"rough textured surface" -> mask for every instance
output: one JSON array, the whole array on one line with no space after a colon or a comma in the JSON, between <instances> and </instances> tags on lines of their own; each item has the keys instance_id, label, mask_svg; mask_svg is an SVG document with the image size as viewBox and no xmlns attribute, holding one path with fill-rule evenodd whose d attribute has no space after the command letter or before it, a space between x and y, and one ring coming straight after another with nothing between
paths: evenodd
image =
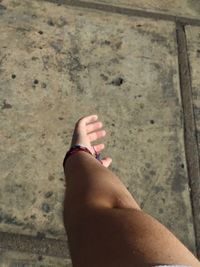
<instances>
[{"instance_id":1,"label":"rough textured surface","mask_svg":"<svg viewBox=\"0 0 200 267\"><path fill-rule=\"evenodd\" d=\"M192 84L193 101L194 107L194 113L196 118L197 136L198 142L200 146L200 88L200 78L199 80L200 74L200 67L199 69L200 61L200 27L195 27L187 26L186 29L187 38L188 52L189 57L191 74Z\"/></svg>"},{"instance_id":2,"label":"rough textured surface","mask_svg":"<svg viewBox=\"0 0 200 267\"><path fill-rule=\"evenodd\" d=\"M167 14L184 17L193 18L199 19L200 15L200 1L198 0L163 0L164 1L156 0L133 0L135 1L129 0L111 0L113 1L107 0L82 0L80 1L98 3L102 4L111 5L128 8L139 10L143 10L149 12L154 12L163 14Z\"/></svg>"},{"instance_id":3,"label":"rough textured surface","mask_svg":"<svg viewBox=\"0 0 200 267\"><path fill-rule=\"evenodd\" d=\"M0 114L1 118L0 143L0 165L1 173L0 204L0 231L30 235L40 235L63 240L65 234L62 219L62 205L64 190L64 180L62 168L62 161L69 144L75 121L80 117L94 112L99 114L109 135L106 140L107 148L104 154L112 155L113 160L112 169L123 181L144 209L169 227L191 250L195 251L194 233L184 151L182 113L179 84L175 27L173 23L126 16L56 5L46 2L11 0L2 0L1 4L0 29Z\"/></svg>"},{"instance_id":4,"label":"rough textured surface","mask_svg":"<svg viewBox=\"0 0 200 267\"><path fill-rule=\"evenodd\" d=\"M3 267L72 267L70 260L62 259L63 258L48 257L41 255L37 255L25 253L20 253L17 251L10 251L0 250L0 266Z\"/></svg>"},{"instance_id":5,"label":"rough textured surface","mask_svg":"<svg viewBox=\"0 0 200 267\"><path fill-rule=\"evenodd\" d=\"M199 69L200 63L200 27L195 27L187 26L186 29L187 42L189 61L190 71L191 75L192 97L193 109L195 120L195 141L197 144L197 160L198 162L194 168L193 182L195 187L195 191L193 195L193 203L196 215L195 214L196 222L196 233L198 242L197 243L197 249L200 256L200 173L199 166L200 144L200 77L200 67ZM191 148L191 153L195 154L194 149L195 148ZM194 161L193 162L195 165Z\"/></svg>"}]
</instances>

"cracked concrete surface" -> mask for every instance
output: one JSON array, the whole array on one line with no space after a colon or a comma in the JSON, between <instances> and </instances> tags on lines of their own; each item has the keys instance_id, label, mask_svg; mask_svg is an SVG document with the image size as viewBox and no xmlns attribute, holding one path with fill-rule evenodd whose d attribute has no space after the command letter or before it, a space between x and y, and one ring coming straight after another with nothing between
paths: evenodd
<instances>
[{"instance_id":1,"label":"cracked concrete surface","mask_svg":"<svg viewBox=\"0 0 200 267\"><path fill-rule=\"evenodd\" d=\"M105 141L107 147L104 154L112 155L113 161L111 169L119 176L144 210L154 216L170 229L195 253L195 237L191 205L184 142L183 112L179 81L179 67L175 23L166 21L112 14L96 10L38 1L2 0L0 8L0 115L1 119L0 136L0 166L1 172L0 205L0 231L15 235L25 235L28 239L32 237L65 241L66 237L62 220L62 206L64 190L64 181L62 162L64 155L69 146L74 123L80 117L94 112L98 113L105 125L108 135ZM0 262L4 266L11 266L12 262L20 260L21 264L30 258L30 246L21 246L20 252L6 244L6 237L0 247L4 248ZM70 259L66 254L66 261L62 262L59 257L52 257L52 263L44 260L44 266L70 266ZM196 98L198 98L199 71L198 51L192 67L195 78ZM26 266L39 266L46 253L36 252ZM199 44L198 35L200 31L196 26L193 40L189 37L192 48L193 42L197 52ZM156 1L141 1L149 5ZM188 12L186 7L182 6L183 11ZM124 0L123 5L130 7ZM136 6L138 1L132 1Z\"/></svg>"},{"instance_id":2,"label":"cracked concrete surface","mask_svg":"<svg viewBox=\"0 0 200 267\"><path fill-rule=\"evenodd\" d=\"M144 11L147 12L153 12L162 14L166 14L176 16L191 18L199 19L200 17L200 2L197 0L180 0L182 1L176 0L161 1L157 0L133 0L135 1L129 0L117 0L112 1L108 0L79 0L81 1L91 3L98 3L107 5L111 5L121 7Z\"/></svg>"}]
</instances>

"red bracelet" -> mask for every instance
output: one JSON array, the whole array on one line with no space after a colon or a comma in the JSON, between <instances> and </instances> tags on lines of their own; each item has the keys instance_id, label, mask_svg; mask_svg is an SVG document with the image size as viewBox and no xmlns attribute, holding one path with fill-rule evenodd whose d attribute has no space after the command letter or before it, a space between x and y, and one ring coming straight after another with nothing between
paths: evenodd
<instances>
[{"instance_id":1,"label":"red bracelet","mask_svg":"<svg viewBox=\"0 0 200 267\"><path fill-rule=\"evenodd\" d=\"M86 147L80 145L76 145L72 147L71 147L69 151L67 151L67 155L66 153L64 160L63 161L63 167L65 167L65 163L68 158L72 155L78 152L79 151L83 151L88 153L93 156L89 149ZM99 155L97 153L96 155L96 159L102 163L100 164L103 164L101 160L100 159Z\"/></svg>"}]
</instances>

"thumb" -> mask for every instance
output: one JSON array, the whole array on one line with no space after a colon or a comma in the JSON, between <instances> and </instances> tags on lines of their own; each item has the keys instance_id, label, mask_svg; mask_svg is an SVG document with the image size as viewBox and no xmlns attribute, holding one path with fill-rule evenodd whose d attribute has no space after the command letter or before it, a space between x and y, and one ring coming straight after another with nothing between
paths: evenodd
<instances>
[{"instance_id":1,"label":"thumb","mask_svg":"<svg viewBox=\"0 0 200 267\"><path fill-rule=\"evenodd\" d=\"M104 167L108 168L112 161L113 160L109 157L103 157L105 158L101 159L101 163L102 162Z\"/></svg>"}]
</instances>

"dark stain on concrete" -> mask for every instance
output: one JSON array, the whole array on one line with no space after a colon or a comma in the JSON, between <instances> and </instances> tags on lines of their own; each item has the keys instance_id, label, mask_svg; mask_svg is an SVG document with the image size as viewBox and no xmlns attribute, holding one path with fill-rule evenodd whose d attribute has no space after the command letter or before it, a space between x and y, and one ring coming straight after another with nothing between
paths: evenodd
<instances>
[{"instance_id":1,"label":"dark stain on concrete","mask_svg":"<svg viewBox=\"0 0 200 267\"><path fill-rule=\"evenodd\" d=\"M169 104L174 102L175 106L178 107L180 106L180 103L178 95L176 90L174 87L173 77L177 74L177 70L172 68L168 69L164 68L160 68L158 71L158 82L161 83L163 94L164 98ZM173 115L177 115L179 114L175 114Z\"/></svg>"},{"instance_id":2,"label":"dark stain on concrete","mask_svg":"<svg viewBox=\"0 0 200 267\"><path fill-rule=\"evenodd\" d=\"M151 166L151 164L149 163L145 163L145 167L148 168L152 167Z\"/></svg>"},{"instance_id":3,"label":"dark stain on concrete","mask_svg":"<svg viewBox=\"0 0 200 267\"><path fill-rule=\"evenodd\" d=\"M0 12L6 10L7 8L7 7L1 4L0 5Z\"/></svg>"},{"instance_id":4,"label":"dark stain on concrete","mask_svg":"<svg viewBox=\"0 0 200 267\"><path fill-rule=\"evenodd\" d=\"M75 43L77 43L77 39L76 41L74 36L72 39L73 46L70 52L68 53L69 57L67 65L68 71L70 78L70 79L74 84L78 93L83 94L84 92L84 88L81 82L80 81L79 73L87 68L86 66L81 64L80 58L78 45Z\"/></svg>"},{"instance_id":5,"label":"dark stain on concrete","mask_svg":"<svg viewBox=\"0 0 200 267\"><path fill-rule=\"evenodd\" d=\"M152 37L151 40L153 42L157 42L162 44L162 46L163 44L165 47L168 42L167 37L164 36L159 34L160 33L147 31L146 30L142 28L137 26L137 30L136 28L137 32L138 32L142 35L147 35Z\"/></svg>"},{"instance_id":6,"label":"dark stain on concrete","mask_svg":"<svg viewBox=\"0 0 200 267\"><path fill-rule=\"evenodd\" d=\"M160 34L156 32L150 31L152 32L148 31L147 31L141 27L137 27L136 31L142 35L146 35L150 37L151 37L151 42L153 43L157 43L167 48L168 50L170 47L169 41L167 37Z\"/></svg>"},{"instance_id":7,"label":"dark stain on concrete","mask_svg":"<svg viewBox=\"0 0 200 267\"><path fill-rule=\"evenodd\" d=\"M138 98L142 97L142 95L138 95L134 96L135 99Z\"/></svg>"},{"instance_id":8,"label":"dark stain on concrete","mask_svg":"<svg viewBox=\"0 0 200 267\"><path fill-rule=\"evenodd\" d=\"M109 65L114 64L119 64L120 62L118 58L113 58L112 60L111 58Z\"/></svg>"},{"instance_id":9,"label":"dark stain on concrete","mask_svg":"<svg viewBox=\"0 0 200 267\"><path fill-rule=\"evenodd\" d=\"M161 208L159 208L159 213L162 214L163 213L163 209Z\"/></svg>"},{"instance_id":10,"label":"dark stain on concrete","mask_svg":"<svg viewBox=\"0 0 200 267\"><path fill-rule=\"evenodd\" d=\"M42 204L42 209L45 213L49 213L50 212L50 208L49 204L45 203Z\"/></svg>"},{"instance_id":11,"label":"dark stain on concrete","mask_svg":"<svg viewBox=\"0 0 200 267\"><path fill-rule=\"evenodd\" d=\"M68 23L65 18L61 16L56 22L56 25L61 28L62 27L68 24Z\"/></svg>"},{"instance_id":12,"label":"dark stain on concrete","mask_svg":"<svg viewBox=\"0 0 200 267\"><path fill-rule=\"evenodd\" d=\"M194 112L195 117L196 121L200 121L200 107L199 107L194 104L193 106Z\"/></svg>"},{"instance_id":13,"label":"dark stain on concrete","mask_svg":"<svg viewBox=\"0 0 200 267\"><path fill-rule=\"evenodd\" d=\"M33 82L36 86L39 82L36 78Z\"/></svg>"},{"instance_id":14,"label":"dark stain on concrete","mask_svg":"<svg viewBox=\"0 0 200 267\"><path fill-rule=\"evenodd\" d=\"M153 65L155 69L158 70L161 68L160 64L159 64L155 62L151 63L152 67Z\"/></svg>"},{"instance_id":15,"label":"dark stain on concrete","mask_svg":"<svg viewBox=\"0 0 200 267\"><path fill-rule=\"evenodd\" d=\"M2 109L11 109L12 107L13 106L5 101L8 101L4 99L2 107Z\"/></svg>"},{"instance_id":16,"label":"dark stain on concrete","mask_svg":"<svg viewBox=\"0 0 200 267\"><path fill-rule=\"evenodd\" d=\"M198 49L197 52L197 57L200 58L200 49Z\"/></svg>"},{"instance_id":17,"label":"dark stain on concrete","mask_svg":"<svg viewBox=\"0 0 200 267\"><path fill-rule=\"evenodd\" d=\"M70 64L69 68L70 66L70 71L83 71L81 70L86 69L84 68L86 67L81 64L79 56L75 53L71 53L69 54L70 56L70 62L69 66Z\"/></svg>"},{"instance_id":18,"label":"dark stain on concrete","mask_svg":"<svg viewBox=\"0 0 200 267\"><path fill-rule=\"evenodd\" d=\"M156 194L165 190L164 189L162 186L155 186L154 185L153 190Z\"/></svg>"},{"instance_id":19,"label":"dark stain on concrete","mask_svg":"<svg viewBox=\"0 0 200 267\"><path fill-rule=\"evenodd\" d=\"M113 41L107 40L105 40L101 42L101 46L105 45L110 46L113 50L117 50L121 48L122 44L122 41L120 40L111 40Z\"/></svg>"},{"instance_id":20,"label":"dark stain on concrete","mask_svg":"<svg viewBox=\"0 0 200 267\"><path fill-rule=\"evenodd\" d=\"M174 97L176 96L175 93L176 91L173 86L173 77L176 73L177 75L177 70L173 69L169 69L167 72L165 69L163 73L161 69L161 78L163 78L163 88L166 93L169 93L167 94Z\"/></svg>"},{"instance_id":21,"label":"dark stain on concrete","mask_svg":"<svg viewBox=\"0 0 200 267\"><path fill-rule=\"evenodd\" d=\"M112 43L108 40L105 40L101 42L101 46L102 45L106 44L104 45L110 45Z\"/></svg>"},{"instance_id":22,"label":"dark stain on concrete","mask_svg":"<svg viewBox=\"0 0 200 267\"><path fill-rule=\"evenodd\" d=\"M109 80L108 79L108 77L106 75L102 74L100 74L101 78L105 81Z\"/></svg>"},{"instance_id":23,"label":"dark stain on concrete","mask_svg":"<svg viewBox=\"0 0 200 267\"><path fill-rule=\"evenodd\" d=\"M34 214L29 217L34 220L36 219L36 215Z\"/></svg>"},{"instance_id":24,"label":"dark stain on concrete","mask_svg":"<svg viewBox=\"0 0 200 267\"><path fill-rule=\"evenodd\" d=\"M51 26L55 26L55 24L52 18L49 18L47 22L48 25Z\"/></svg>"},{"instance_id":25,"label":"dark stain on concrete","mask_svg":"<svg viewBox=\"0 0 200 267\"><path fill-rule=\"evenodd\" d=\"M34 61L35 61L39 59L40 58L34 56L31 58L33 62Z\"/></svg>"},{"instance_id":26,"label":"dark stain on concrete","mask_svg":"<svg viewBox=\"0 0 200 267\"><path fill-rule=\"evenodd\" d=\"M49 191L45 193L45 198L50 198L53 194L53 192L51 191Z\"/></svg>"},{"instance_id":27,"label":"dark stain on concrete","mask_svg":"<svg viewBox=\"0 0 200 267\"><path fill-rule=\"evenodd\" d=\"M44 233L38 232L37 233L36 237L38 240L42 240L46 238L46 235Z\"/></svg>"},{"instance_id":28,"label":"dark stain on concrete","mask_svg":"<svg viewBox=\"0 0 200 267\"><path fill-rule=\"evenodd\" d=\"M0 222L3 223L11 225L22 226L25 224L21 222L16 219L16 216L13 217L13 216L6 214L2 212L0 212Z\"/></svg>"},{"instance_id":29,"label":"dark stain on concrete","mask_svg":"<svg viewBox=\"0 0 200 267\"><path fill-rule=\"evenodd\" d=\"M112 46L113 48L118 50L119 49L120 49L122 45L122 41L117 41L119 42L115 42Z\"/></svg>"},{"instance_id":30,"label":"dark stain on concrete","mask_svg":"<svg viewBox=\"0 0 200 267\"><path fill-rule=\"evenodd\" d=\"M144 109L144 104L142 103L140 103L140 108L143 109Z\"/></svg>"},{"instance_id":31,"label":"dark stain on concrete","mask_svg":"<svg viewBox=\"0 0 200 267\"><path fill-rule=\"evenodd\" d=\"M149 173L150 175L155 176L156 174L157 173L153 170L152 169Z\"/></svg>"},{"instance_id":32,"label":"dark stain on concrete","mask_svg":"<svg viewBox=\"0 0 200 267\"><path fill-rule=\"evenodd\" d=\"M45 89L47 87L46 83L42 82L41 85L41 87Z\"/></svg>"},{"instance_id":33,"label":"dark stain on concrete","mask_svg":"<svg viewBox=\"0 0 200 267\"><path fill-rule=\"evenodd\" d=\"M158 34L154 32L152 34L151 42L156 43L162 44L163 45L167 47L168 49L169 45L168 47L167 42L168 41L166 37Z\"/></svg>"},{"instance_id":34,"label":"dark stain on concrete","mask_svg":"<svg viewBox=\"0 0 200 267\"><path fill-rule=\"evenodd\" d=\"M187 183L187 181L184 175L183 175L177 171L176 173L175 171L175 174L173 178L172 185L172 190L177 193L177 192L180 193L184 191L186 187Z\"/></svg>"},{"instance_id":35,"label":"dark stain on concrete","mask_svg":"<svg viewBox=\"0 0 200 267\"><path fill-rule=\"evenodd\" d=\"M199 95L198 88L194 87L193 86L192 95L195 100L198 100Z\"/></svg>"},{"instance_id":36,"label":"dark stain on concrete","mask_svg":"<svg viewBox=\"0 0 200 267\"><path fill-rule=\"evenodd\" d=\"M63 40L59 40L61 39L54 41L50 42L50 46L57 52L55 53L60 53L62 51L63 45Z\"/></svg>"},{"instance_id":37,"label":"dark stain on concrete","mask_svg":"<svg viewBox=\"0 0 200 267\"><path fill-rule=\"evenodd\" d=\"M181 159L181 157L180 156L176 156L175 159L176 164L175 165L176 167L172 182L172 190L175 192L182 193L186 188L188 182L186 177L184 176L183 171L183 167L182 169L180 165Z\"/></svg>"},{"instance_id":38,"label":"dark stain on concrete","mask_svg":"<svg viewBox=\"0 0 200 267\"><path fill-rule=\"evenodd\" d=\"M56 66L57 64L57 68L58 72L66 72L68 70L69 66L65 58L61 58L63 59L56 59L57 63Z\"/></svg>"},{"instance_id":39,"label":"dark stain on concrete","mask_svg":"<svg viewBox=\"0 0 200 267\"><path fill-rule=\"evenodd\" d=\"M50 174L48 177L48 180L51 181L55 180L55 177L54 176Z\"/></svg>"},{"instance_id":40,"label":"dark stain on concrete","mask_svg":"<svg viewBox=\"0 0 200 267\"><path fill-rule=\"evenodd\" d=\"M39 255L38 257L38 261L42 261L44 259L42 255Z\"/></svg>"},{"instance_id":41,"label":"dark stain on concrete","mask_svg":"<svg viewBox=\"0 0 200 267\"><path fill-rule=\"evenodd\" d=\"M200 131L197 130L196 133L198 142L200 145ZM200 152L200 148L199 146L199 150Z\"/></svg>"},{"instance_id":42,"label":"dark stain on concrete","mask_svg":"<svg viewBox=\"0 0 200 267\"><path fill-rule=\"evenodd\" d=\"M162 202L165 203L166 202L165 198L161 198Z\"/></svg>"},{"instance_id":43,"label":"dark stain on concrete","mask_svg":"<svg viewBox=\"0 0 200 267\"><path fill-rule=\"evenodd\" d=\"M44 70L48 70L49 64L49 56L48 55L44 55L43 57L42 55L42 59Z\"/></svg>"},{"instance_id":44,"label":"dark stain on concrete","mask_svg":"<svg viewBox=\"0 0 200 267\"><path fill-rule=\"evenodd\" d=\"M114 79L111 81L112 86L113 85L116 86L120 86L124 83L124 79L122 77L118 77Z\"/></svg>"}]
</instances>

